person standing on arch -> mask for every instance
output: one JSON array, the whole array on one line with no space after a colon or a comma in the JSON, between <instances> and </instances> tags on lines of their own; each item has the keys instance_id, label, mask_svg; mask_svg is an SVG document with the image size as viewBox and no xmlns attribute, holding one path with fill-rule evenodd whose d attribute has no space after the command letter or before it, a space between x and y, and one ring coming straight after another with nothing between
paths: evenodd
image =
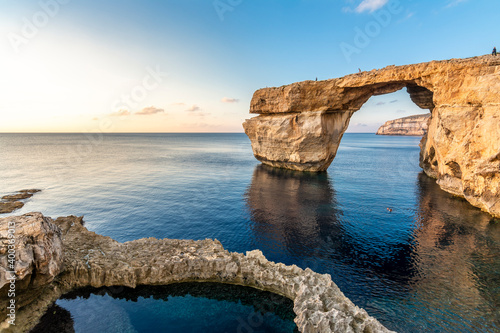
<instances>
[{"instance_id":1,"label":"person standing on arch","mask_svg":"<svg viewBox=\"0 0 500 333\"><path fill-rule=\"evenodd\" d=\"M492 53L492 55L496 56L497 54L496 46L495 48L494 46Z\"/></svg>"}]
</instances>

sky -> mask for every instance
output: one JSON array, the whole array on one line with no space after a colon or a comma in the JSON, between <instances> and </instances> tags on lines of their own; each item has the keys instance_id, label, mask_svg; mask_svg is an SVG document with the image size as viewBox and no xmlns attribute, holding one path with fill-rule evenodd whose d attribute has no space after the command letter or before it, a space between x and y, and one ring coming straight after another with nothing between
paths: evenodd
<instances>
[{"instance_id":1,"label":"sky","mask_svg":"<svg viewBox=\"0 0 500 333\"><path fill-rule=\"evenodd\" d=\"M247 113L254 90L306 80L323 80L342 76L362 70L430 61L469 57L491 53L493 46L500 46L498 23L500 0L165 0L161 1L99 0L57 0L23 1L0 0L0 132L243 132L242 121L253 116ZM374 132L384 121L429 111L420 109L413 104L404 89L393 94L373 97L352 117L348 132Z\"/></svg>"}]
</instances>

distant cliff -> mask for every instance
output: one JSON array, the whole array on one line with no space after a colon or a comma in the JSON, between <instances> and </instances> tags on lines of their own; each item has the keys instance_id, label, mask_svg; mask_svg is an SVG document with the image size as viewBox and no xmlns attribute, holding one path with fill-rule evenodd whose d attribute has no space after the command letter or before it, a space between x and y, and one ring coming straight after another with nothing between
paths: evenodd
<instances>
[{"instance_id":1,"label":"distant cliff","mask_svg":"<svg viewBox=\"0 0 500 333\"><path fill-rule=\"evenodd\" d=\"M428 126L428 121L431 114L418 115L410 116L398 119L388 121L378 129L376 135L393 135L416 136L423 136L427 132Z\"/></svg>"}]
</instances>

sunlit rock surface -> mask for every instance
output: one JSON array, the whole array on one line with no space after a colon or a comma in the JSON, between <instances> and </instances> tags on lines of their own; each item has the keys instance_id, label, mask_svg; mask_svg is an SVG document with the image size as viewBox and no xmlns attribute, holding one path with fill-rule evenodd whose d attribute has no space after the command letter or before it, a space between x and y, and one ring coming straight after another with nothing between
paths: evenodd
<instances>
[{"instance_id":1,"label":"sunlit rock surface","mask_svg":"<svg viewBox=\"0 0 500 333\"><path fill-rule=\"evenodd\" d=\"M16 326L10 326L4 321L1 328L8 332L25 332L35 326L48 307L63 294L81 287L125 286L134 288L139 285L164 285L182 282L213 282L243 285L280 294L294 301L295 322L301 332L389 332L384 326L350 301L332 281L330 275L321 275L310 270L268 261L259 250L255 250L244 254L227 252L217 240L206 239L201 241L147 238L124 243L88 231L83 225L83 218L72 216L59 218L54 221L44 217L39 213L32 213L21 216L5 218L0 221L2 225L10 221L21 224L23 220L29 219L31 223L46 223L50 220L53 230L60 230L63 244L64 260L64 270L50 283L43 286L39 284L33 286L18 297L23 299L22 307L17 311ZM5 317L5 305L8 300L3 293L0 298L2 321ZM32 236L31 229L23 229L23 238Z\"/></svg>"},{"instance_id":2,"label":"sunlit rock surface","mask_svg":"<svg viewBox=\"0 0 500 333\"><path fill-rule=\"evenodd\" d=\"M26 289L30 286L37 286L44 285L50 282L62 271L63 263L63 251L61 235L61 231L57 226L53 224L51 219L45 217L40 213L33 213L14 218L0 218L0 291L11 282L6 278L11 275L7 272L15 272L16 278L16 290Z\"/></svg>"},{"instance_id":3,"label":"sunlit rock surface","mask_svg":"<svg viewBox=\"0 0 500 333\"><path fill-rule=\"evenodd\" d=\"M472 204L496 216L500 216L500 57L482 56L466 59L456 59L401 66L389 66L382 69L348 75L344 77L322 81L303 81L280 87L261 89L255 92L251 102L250 112L259 115L244 122L244 129L251 141L255 157L266 165L302 171L323 171L327 169L334 157L343 134L348 126L350 117L372 96L391 93L406 87L411 99L421 108L430 110L432 114L427 134L421 142L421 166L429 176L436 178L442 189L464 198Z\"/></svg>"}]
</instances>

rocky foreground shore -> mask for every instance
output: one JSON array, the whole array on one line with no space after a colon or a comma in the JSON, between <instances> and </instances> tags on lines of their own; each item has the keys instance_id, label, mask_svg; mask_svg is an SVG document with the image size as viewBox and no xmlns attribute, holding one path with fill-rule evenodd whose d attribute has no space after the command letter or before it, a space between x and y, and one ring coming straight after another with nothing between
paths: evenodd
<instances>
[{"instance_id":1,"label":"rocky foreground shore","mask_svg":"<svg viewBox=\"0 0 500 333\"><path fill-rule=\"evenodd\" d=\"M256 250L244 254L227 252L217 240L206 239L202 241L148 238L122 243L87 230L84 226L83 218L72 216L58 218L54 220L39 213L30 213L25 215L0 219L0 314L2 332L27 332L34 327L48 308L65 293L84 287L122 286L135 288L140 285L164 285L183 282L214 282L246 286L272 292L286 297L294 301L295 322L301 332L391 332L379 322L351 302L332 281L330 275L321 275L310 270L268 261L260 251ZM13 248L15 252L15 262L9 260L9 252ZM15 301L15 311L10 311L7 307ZM11 271L15 271L16 281L10 280ZM9 296L11 288L15 288L15 296ZM14 319L15 326L9 324Z\"/></svg>"}]
</instances>

